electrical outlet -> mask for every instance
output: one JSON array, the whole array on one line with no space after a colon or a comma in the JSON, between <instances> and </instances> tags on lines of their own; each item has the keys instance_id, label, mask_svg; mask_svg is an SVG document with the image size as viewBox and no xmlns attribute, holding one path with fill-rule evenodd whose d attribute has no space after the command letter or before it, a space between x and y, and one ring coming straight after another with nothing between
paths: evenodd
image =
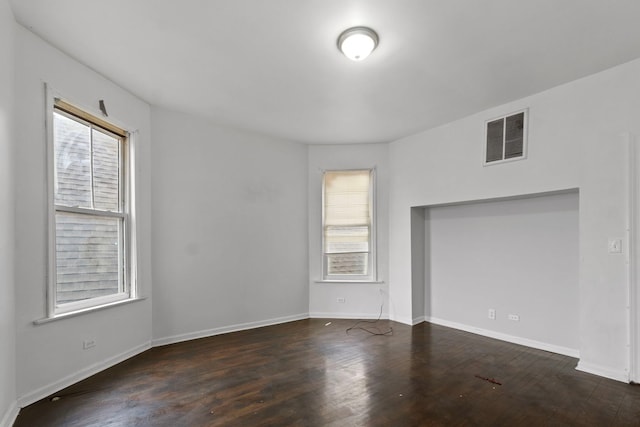
<instances>
[{"instance_id":1,"label":"electrical outlet","mask_svg":"<svg viewBox=\"0 0 640 427\"><path fill-rule=\"evenodd\" d=\"M94 339L90 339L88 340L84 340L83 343L83 349L86 350L87 350L96 346L96 342Z\"/></svg>"},{"instance_id":2,"label":"electrical outlet","mask_svg":"<svg viewBox=\"0 0 640 427\"><path fill-rule=\"evenodd\" d=\"M608 242L608 252L611 253L622 253L622 239L616 238L610 238Z\"/></svg>"},{"instance_id":3,"label":"electrical outlet","mask_svg":"<svg viewBox=\"0 0 640 427\"><path fill-rule=\"evenodd\" d=\"M337 303L345 303L346 301L344 297L338 297L337 299Z\"/></svg>"},{"instance_id":4,"label":"electrical outlet","mask_svg":"<svg viewBox=\"0 0 640 427\"><path fill-rule=\"evenodd\" d=\"M488 318L492 320L495 320L496 318L496 310L494 309L489 309L488 312Z\"/></svg>"},{"instance_id":5,"label":"electrical outlet","mask_svg":"<svg viewBox=\"0 0 640 427\"><path fill-rule=\"evenodd\" d=\"M514 321L519 321L520 319L519 315L513 314L509 314L508 317L509 320Z\"/></svg>"}]
</instances>

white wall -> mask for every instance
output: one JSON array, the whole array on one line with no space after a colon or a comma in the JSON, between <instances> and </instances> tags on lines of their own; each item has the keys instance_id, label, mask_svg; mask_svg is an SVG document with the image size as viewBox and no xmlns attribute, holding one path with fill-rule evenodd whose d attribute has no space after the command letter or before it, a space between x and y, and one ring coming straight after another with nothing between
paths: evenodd
<instances>
[{"instance_id":1,"label":"white wall","mask_svg":"<svg viewBox=\"0 0 640 427\"><path fill-rule=\"evenodd\" d=\"M14 217L13 154L14 150L13 125L13 87L14 53L13 49L14 21L12 13L7 1L3 0L0 3L0 61L3 65L0 69L0 344L0 427L8 426L12 423L16 413L15 359L14 290L14 254L15 250Z\"/></svg>"},{"instance_id":2,"label":"white wall","mask_svg":"<svg viewBox=\"0 0 640 427\"><path fill-rule=\"evenodd\" d=\"M625 236L625 199L624 172L626 157L620 132L628 132L637 135L640 129L640 60L632 62L606 71L466 118L395 142L390 145L391 184L390 215L390 295L396 302L390 317L408 323L423 313L413 313L412 301L411 236L411 207L540 193L580 188L580 367L585 370L618 379L626 379L628 364L627 284L624 280L624 257L607 254L607 237ZM482 167L484 120L529 107L529 151L527 160Z\"/></svg>"},{"instance_id":3,"label":"white wall","mask_svg":"<svg viewBox=\"0 0 640 427\"><path fill-rule=\"evenodd\" d=\"M426 249L412 236L411 223L425 223L424 211L415 207L580 189L579 331L580 369L623 380L629 365L627 343L628 325L625 256L607 254L607 238L625 236L627 134L640 135L640 60L386 145L305 146L217 126L198 118L150 107L15 24L6 0L0 0L0 58L5 66L0 68L0 337L5 345L0 346L0 416L11 416L16 398L22 406L147 347L152 339L158 344L235 329L311 316L375 317L381 301L385 304L384 315L408 324L447 309L447 296L442 304L430 300L430 277L412 267L412 257ZM95 110L98 98L105 100L111 117L139 131L138 176L140 251L139 281L144 301L37 326L32 322L45 316L46 254L46 170L44 117L44 81L80 105ZM320 277L320 178L322 169L364 168L377 166L378 272L384 285L315 283ZM484 120L526 107L530 108L529 153L528 160L487 167L481 166ZM95 338L97 347L83 352L82 339ZM15 103L11 103L13 58L15 62ZM151 275L155 277L152 312ZM565 336L560 345L574 346ZM337 304L336 297L345 297L345 304ZM16 37L16 54L12 48L12 36ZM416 234L430 234L426 226Z\"/></svg>"},{"instance_id":4,"label":"white wall","mask_svg":"<svg viewBox=\"0 0 640 427\"><path fill-rule=\"evenodd\" d=\"M153 208L154 342L160 344L247 327L307 317L308 309L307 264L307 147L301 144L278 140L215 125L199 118L154 107L152 115L153 150Z\"/></svg>"},{"instance_id":5,"label":"white wall","mask_svg":"<svg viewBox=\"0 0 640 427\"><path fill-rule=\"evenodd\" d=\"M150 113L149 106L49 45L22 27L16 27L16 95L15 109L17 143L15 168L17 249L16 258L17 387L19 403L23 406L149 346L151 340L150 197ZM45 99L44 82L71 101L95 113L100 99L104 99L112 121L131 130L138 130L136 176L138 228L138 283L141 295L146 296L146 300L36 326L33 321L44 317L46 313L45 291L47 271L46 236L47 201L46 184ZM95 339L97 347L83 351L82 341L89 338Z\"/></svg>"},{"instance_id":6,"label":"white wall","mask_svg":"<svg viewBox=\"0 0 640 427\"><path fill-rule=\"evenodd\" d=\"M631 76L613 72L605 74L611 87L617 88L614 95L624 92L624 97L620 96L620 105L615 108L608 102L604 91L594 94L596 99L604 101L603 107L612 111L600 120L594 117L586 117L585 121L592 120L595 125L590 127L585 123L586 130L592 132L581 141L585 146L581 154L580 223L580 306L580 350L581 356L578 369L621 380L627 380L630 374L629 325L629 286L627 272L628 241L626 228L629 202L627 190L628 137L622 134L615 134L614 129L629 130L636 135L640 134L640 68L637 60L632 67L627 67L617 71L627 71L635 74ZM611 237L623 239L624 254L608 254L608 241ZM613 122L606 126L617 126L610 131L603 130L607 118ZM636 98L629 103L624 102L627 96ZM617 113L623 117L614 117Z\"/></svg>"},{"instance_id":7,"label":"white wall","mask_svg":"<svg viewBox=\"0 0 640 427\"><path fill-rule=\"evenodd\" d=\"M308 194L309 212L309 310L312 317L377 318L380 314L380 308L383 303L383 317L388 318L388 292L386 283L379 284L365 283L318 283L322 278L322 174L324 170L357 169L376 168L376 190L377 247L378 281L385 282L388 276L388 181L389 177L388 156L388 144L359 144L355 145L309 145L308 168L309 178ZM338 303L336 298L345 298L345 303Z\"/></svg>"},{"instance_id":8,"label":"white wall","mask_svg":"<svg viewBox=\"0 0 640 427\"><path fill-rule=\"evenodd\" d=\"M495 333L521 338L529 345L577 357L579 345L579 285L578 193L570 193L527 198L428 208L428 254L429 292L427 298L432 322L443 324L456 323L458 327L472 330L476 328L491 336ZM488 308L496 309L496 319L491 321L488 317ZM516 322L508 319L509 314L520 315L520 320Z\"/></svg>"}]
</instances>

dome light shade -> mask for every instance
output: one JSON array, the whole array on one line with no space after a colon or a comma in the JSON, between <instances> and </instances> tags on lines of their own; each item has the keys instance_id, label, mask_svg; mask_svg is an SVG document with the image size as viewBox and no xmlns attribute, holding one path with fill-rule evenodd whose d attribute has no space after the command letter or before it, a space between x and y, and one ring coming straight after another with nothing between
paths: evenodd
<instances>
[{"instance_id":1,"label":"dome light shade","mask_svg":"<svg viewBox=\"0 0 640 427\"><path fill-rule=\"evenodd\" d=\"M372 29L365 27L354 27L346 30L338 37L338 47L343 54L350 59L356 61L360 61L369 56L371 52L375 49L378 43L378 35Z\"/></svg>"}]
</instances>

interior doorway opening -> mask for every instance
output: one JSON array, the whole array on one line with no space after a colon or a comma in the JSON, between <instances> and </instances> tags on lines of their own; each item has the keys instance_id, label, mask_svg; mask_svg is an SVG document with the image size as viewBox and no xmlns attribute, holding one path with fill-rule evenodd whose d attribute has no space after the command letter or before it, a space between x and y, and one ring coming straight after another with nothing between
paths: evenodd
<instances>
[{"instance_id":1,"label":"interior doorway opening","mask_svg":"<svg viewBox=\"0 0 640 427\"><path fill-rule=\"evenodd\" d=\"M412 289L414 322L419 319L500 339L579 358L579 192L575 190L452 204L424 206L412 208Z\"/></svg>"}]
</instances>

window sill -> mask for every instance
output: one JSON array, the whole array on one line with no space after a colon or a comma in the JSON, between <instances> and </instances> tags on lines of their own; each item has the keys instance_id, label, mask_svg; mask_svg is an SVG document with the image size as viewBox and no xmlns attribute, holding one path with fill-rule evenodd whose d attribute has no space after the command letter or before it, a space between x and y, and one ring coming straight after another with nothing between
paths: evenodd
<instances>
[{"instance_id":1,"label":"window sill","mask_svg":"<svg viewBox=\"0 0 640 427\"><path fill-rule=\"evenodd\" d=\"M382 284L386 283L384 281L362 280L347 280L349 279L341 280L337 280L331 279L333 280L314 280L314 283L344 283L349 284L353 283L362 284Z\"/></svg>"},{"instance_id":2,"label":"window sill","mask_svg":"<svg viewBox=\"0 0 640 427\"><path fill-rule=\"evenodd\" d=\"M34 325L39 325L48 323L64 319L78 316L84 314L102 310L108 308L116 306L124 305L140 301L143 301L147 299L146 297L138 297L109 303L93 307L90 307L70 312L53 315L53 316L35 320L33 322Z\"/></svg>"}]
</instances>

